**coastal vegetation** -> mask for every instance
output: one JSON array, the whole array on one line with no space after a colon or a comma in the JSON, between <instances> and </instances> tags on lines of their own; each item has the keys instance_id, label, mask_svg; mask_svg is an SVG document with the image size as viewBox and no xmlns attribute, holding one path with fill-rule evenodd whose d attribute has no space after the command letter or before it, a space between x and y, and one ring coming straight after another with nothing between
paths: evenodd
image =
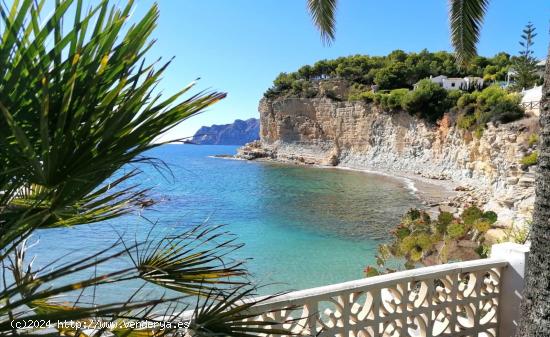
<instances>
[{"instance_id":1,"label":"coastal vegetation","mask_svg":"<svg viewBox=\"0 0 550 337\"><path fill-rule=\"evenodd\" d=\"M456 102L456 110L458 114L457 121L457 127L468 130L482 130L487 122L493 122L508 123L524 117L524 109L519 105L521 98L519 94L510 92L497 86L491 86L481 91L477 91L462 94Z\"/></svg>"},{"instance_id":2,"label":"coastal vegetation","mask_svg":"<svg viewBox=\"0 0 550 337\"><path fill-rule=\"evenodd\" d=\"M519 106L520 98L519 94L500 87L497 83L502 80L510 67L518 59L502 52L491 58L478 57L466 68L458 67L451 54L446 52L431 53L427 51L407 54L399 49L384 57L356 56L344 57L333 60L322 60L311 66L305 66L292 73L282 73L274 81L273 86L264 93L266 98L285 97L294 97L315 98L322 94L318 84L327 81L338 81L348 87L348 94L344 97L339 97L329 90L324 90L324 96L336 100L361 101L372 103L389 112L402 110L431 122L435 122L448 112L455 112L458 116L457 124L460 128L480 132L487 122L508 123L524 117L524 110ZM485 88L477 84L462 90L447 90L427 77L440 75L460 77L475 76L483 76L485 80Z\"/></svg>"},{"instance_id":3,"label":"coastal vegetation","mask_svg":"<svg viewBox=\"0 0 550 337\"><path fill-rule=\"evenodd\" d=\"M486 257L489 249L485 243L485 233L491 228L498 218L496 213L491 211L484 212L474 205L466 208L458 217L449 212L441 211L434 220L426 210L412 209L405 214L398 225L391 232L391 243L379 245L376 267L370 266L365 269L366 276L371 276L396 271L390 265L389 261L403 260L405 269L415 268L419 264L440 264L458 260Z\"/></svg>"},{"instance_id":4,"label":"coastal vegetation","mask_svg":"<svg viewBox=\"0 0 550 337\"><path fill-rule=\"evenodd\" d=\"M388 90L402 88L412 89L413 85L423 79L433 76L444 75L450 77L457 77L476 76L492 82L504 81L507 73L512 64L516 61L517 57L501 52L492 57L476 56L467 67L461 67L457 64L454 54L445 51L431 52L424 50L418 53L413 52L407 53L401 50L396 50L385 56L356 55L329 60L321 60L312 65L306 65L293 72L279 74L273 82L273 86L266 91L265 97L274 97L289 94L301 96L311 95L311 86L306 82L334 79L347 81L352 85L361 85L369 88L375 84L379 90Z\"/></svg>"},{"instance_id":5,"label":"coastal vegetation","mask_svg":"<svg viewBox=\"0 0 550 337\"><path fill-rule=\"evenodd\" d=\"M525 156L521 159L521 163L526 166L528 167L531 166L536 165L538 161L538 152L536 151L534 151L529 154Z\"/></svg>"},{"instance_id":6,"label":"coastal vegetation","mask_svg":"<svg viewBox=\"0 0 550 337\"><path fill-rule=\"evenodd\" d=\"M259 323L246 310L258 301L242 301L255 292L243 262L229 258L241 245L222 227L211 225L194 226L157 238L150 233L144 238L119 236L119 240L91 255L62 256L37 268L29 254L29 246L41 244L32 238L35 233L111 220L116 231L123 215L139 212L157 201L151 198L150 189L141 185L139 165L152 165L160 170L165 170L164 164L144 153L163 144L155 140L163 133L225 97L224 93L204 91L190 95L194 84L187 86L172 96L164 97L155 90L170 62L146 62L145 56L153 43L150 39L160 13L155 4L133 25L127 24L133 1L121 8L104 0L86 12L80 0L57 0L50 16L45 14L44 1L14 1L10 9L4 2L0 5L2 16L0 28L0 163L0 260L2 264L2 282L0 286L0 336L54 335L85 336L93 330L93 336L137 336L186 335L188 328L194 336L250 336L257 333L288 333L282 328L269 327L267 320ZM136 290L122 301L111 298L103 291L109 285ZM182 318L179 314L186 309L192 311L192 317ZM151 296L151 287L161 290Z\"/></svg>"}]
</instances>

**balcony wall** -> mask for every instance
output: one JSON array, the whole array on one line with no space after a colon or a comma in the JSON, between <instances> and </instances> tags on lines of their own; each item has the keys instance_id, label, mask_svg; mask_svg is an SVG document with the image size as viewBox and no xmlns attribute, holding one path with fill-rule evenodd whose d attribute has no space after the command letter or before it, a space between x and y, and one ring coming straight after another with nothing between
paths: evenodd
<instances>
[{"instance_id":1,"label":"balcony wall","mask_svg":"<svg viewBox=\"0 0 550 337\"><path fill-rule=\"evenodd\" d=\"M528 248L517 244L507 243L493 246L492 255L487 259L448 264L399 272L333 285L293 292L267 301L253 308L259 315L259 319L268 322L279 322L272 327L290 328L296 334L312 336L368 337L389 336L421 336L430 337L435 336L510 337L514 335L518 317Z\"/></svg>"}]
</instances>

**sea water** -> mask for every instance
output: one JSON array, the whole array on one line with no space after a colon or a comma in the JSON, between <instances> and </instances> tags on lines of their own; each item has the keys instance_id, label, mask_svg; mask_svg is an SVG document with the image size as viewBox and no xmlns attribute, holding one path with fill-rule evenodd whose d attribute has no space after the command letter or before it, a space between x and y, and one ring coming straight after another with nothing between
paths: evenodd
<instances>
[{"instance_id":1,"label":"sea water","mask_svg":"<svg viewBox=\"0 0 550 337\"><path fill-rule=\"evenodd\" d=\"M30 241L40 241L30 250L36 257L35 266L42 266L59 257L72 261L107 247L121 237L130 245L135 238L142 239L152 230L152 235L178 235L196 224L225 225L225 229L232 233L245 245L230 256L238 260L248 259L246 265L255 283L263 286L261 293L301 289L363 278L365 266L374 264L378 245L388 240L388 232L408 209L420 206L420 201L411 191L410 182L377 174L329 168L317 168L275 163L242 161L213 157L220 154L235 154L237 146L203 146L174 144L161 146L146 154L161 160L169 166L170 172L150 165L137 165L142 172L134 181L152 189L150 195L160 203L138 215L132 214L102 223L65 228L41 230ZM108 298L126 296L133 291L133 287L115 285L106 288ZM101 273L121 269L122 263L114 262L101 269Z\"/></svg>"}]
</instances>

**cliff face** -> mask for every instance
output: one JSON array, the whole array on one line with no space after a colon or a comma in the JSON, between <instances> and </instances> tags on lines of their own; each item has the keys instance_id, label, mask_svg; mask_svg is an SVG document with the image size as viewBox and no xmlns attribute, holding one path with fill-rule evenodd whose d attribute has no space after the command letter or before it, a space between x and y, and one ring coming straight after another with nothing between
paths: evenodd
<instances>
[{"instance_id":1,"label":"cliff face","mask_svg":"<svg viewBox=\"0 0 550 337\"><path fill-rule=\"evenodd\" d=\"M251 118L245 121L236 119L234 123L222 125L213 125L209 127L205 126L201 127L195 134L192 139L192 143L203 145L243 145L249 142L259 139L259 133L260 125L258 119Z\"/></svg>"},{"instance_id":2,"label":"cliff face","mask_svg":"<svg viewBox=\"0 0 550 337\"><path fill-rule=\"evenodd\" d=\"M419 176L430 179L447 180L467 190L476 190L475 201L497 212L501 218L511 221L523 221L531 215L534 198L534 171L521 166L520 160L527 152L527 136L536 123L532 120L524 120L496 127L490 124L480 139L473 137L469 132L453 127L449 117L445 117L437 126L430 125L406 113L387 113L374 106L360 102L339 102L324 98L282 98L273 100L264 99L260 102L261 142L243 149L240 154L245 157L255 157L267 156L277 160L302 162L311 164L332 165ZM473 201L466 197L463 202Z\"/></svg>"}]
</instances>

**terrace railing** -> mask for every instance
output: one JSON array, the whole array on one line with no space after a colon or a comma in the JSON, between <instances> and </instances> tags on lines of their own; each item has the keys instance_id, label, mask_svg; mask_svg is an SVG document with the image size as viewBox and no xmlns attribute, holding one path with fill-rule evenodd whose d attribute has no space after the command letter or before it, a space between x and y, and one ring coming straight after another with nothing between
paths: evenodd
<instances>
[{"instance_id":1,"label":"terrace railing","mask_svg":"<svg viewBox=\"0 0 550 337\"><path fill-rule=\"evenodd\" d=\"M519 105L528 110L539 109L540 109L540 101L531 101L529 102L521 102Z\"/></svg>"},{"instance_id":2,"label":"terrace railing","mask_svg":"<svg viewBox=\"0 0 550 337\"><path fill-rule=\"evenodd\" d=\"M375 337L421 336L425 337L440 336L504 337L514 336L523 286L523 278L528 250L525 246L509 243L493 246L491 258L434 266L405 271L322 287L293 292L262 303L254 308L261 320L276 322L297 334L310 336Z\"/></svg>"}]
</instances>

